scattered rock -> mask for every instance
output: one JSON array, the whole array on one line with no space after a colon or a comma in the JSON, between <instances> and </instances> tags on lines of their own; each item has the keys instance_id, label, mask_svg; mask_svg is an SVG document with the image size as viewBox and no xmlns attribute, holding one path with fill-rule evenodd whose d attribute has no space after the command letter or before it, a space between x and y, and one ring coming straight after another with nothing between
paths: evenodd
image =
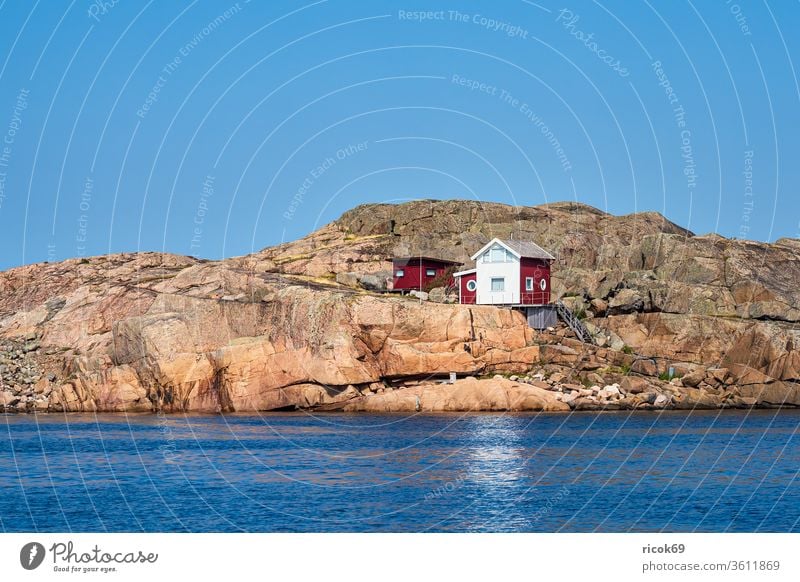
<instances>
[{"instance_id":1,"label":"scattered rock","mask_svg":"<svg viewBox=\"0 0 800 582\"><path fill-rule=\"evenodd\" d=\"M576 391L571 391L573 392L566 393L559 395L562 402L569 404L575 401L579 397L579 393Z\"/></svg>"},{"instance_id":2,"label":"scattered rock","mask_svg":"<svg viewBox=\"0 0 800 582\"><path fill-rule=\"evenodd\" d=\"M696 387L705 379L706 375L705 370L699 369L690 372L687 374L681 377L681 381L684 386Z\"/></svg>"},{"instance_id":3,"label":"scattered rock","mask_svg":"<svg viewBox=\"0 0 800 582\"><path fill-rule=\"evenodd\" d=\"M608 308L608 302L603 299L599 298L593 298L590 303L591 308L595 315L600 316L604 315Z\"/></svg>"},{"instance_id":4,"label":"scattered rock","mask_svg":"<svg viewBox=\"0 0 800 582\"><path fill-rule=\"evenodd\" d=\"M658 394L652 404L656 407L665 407L670 402L670 398L663 394Z\"/></svg>"},{"instance_id":5,"label":"scattered rock","mask_svg":"<svg viewBox=\"0 0 800 582\"><path fill-rule=\"evenodd\" d=\"M619 385L615 384L613 385L608 385L598 391L598 397L606 399L610 398L614 398L621 397L622 395L619 388Z\"/></svg>"},{"instance_id":6,"label":"scattered rock","mask_svg":"<svg viewBox=\"0 0 800 582\"><path fill-rule=\"evenodd\" d=\"M398 389L382 394L358 398L342 406L345 411L393 412L411 412L478 411L566 411L570 409L566 403L560 402L554 393L500 377L489 380L479 380L475 378L465 378L457 380L454 384L425 384L414 387Z\"/></svg>"}]
</instances>

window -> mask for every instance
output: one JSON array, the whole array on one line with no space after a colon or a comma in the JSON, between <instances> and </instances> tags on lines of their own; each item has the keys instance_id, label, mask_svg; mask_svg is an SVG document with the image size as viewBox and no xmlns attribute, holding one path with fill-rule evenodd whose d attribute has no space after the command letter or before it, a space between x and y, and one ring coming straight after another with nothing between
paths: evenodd
<instances>
[{"instance_id":1,"label":"window","mask_svg":"<svg viewBox=\"0 0 800 582\"><path fill-rule=\"evenodd\" d=\"M399 278L400 277L404 277L404 270L400 269L399 269L395 272L395 276Z\"/></svg>"},{"instance_id":2,"label":"window","mask_svg":"<svg viewBox=\"0 0 800 582\"><path fill-rule=\"evenodd\" d=\"M491 278L491 292L500 292L504 291L504 277L497 277L495 278Z\"/></svg>"},{"instance_id":3,"label":"window","mask_svg":"<svg viewBox=\"0 0 800 582\"><path fill-rule=\"evenodd\" d=\"M513 259L506 250L506 249L499 245L495 245L483 254L482 259L484 263L501 263L514 261Z\"/></svg>"},{"instance_id":4,"label":"window","mask_svg":"<svg viewBox=\"0 0 800 582\"><path fill-rule=\"evenodd\" d=\"M434 269L429 268L427 269L426 270L426 276L431 277L437 276L436 275L436 270Z\"/></svg>"},{"instance_id":5,"label":"window","mask_svg":"<svg viewBox=\"0 0 800 582\"><path fill-rule=\"evenodd\" d=\"M526 291L533 291L534 289L534 278L532 277L526 277L525 283L525 287Z\"/></svg>"},{"instance_id":6,"label":"window","mask_svg":"<svg viewBox=\"0 0 800 582\"><path fill-rule=\"evenodd\" d=\"M466 284L466 289L471 292L475 292L476 288L477 288L477 284L475 280L468 280Z\"/></svg>"}]
</instances>

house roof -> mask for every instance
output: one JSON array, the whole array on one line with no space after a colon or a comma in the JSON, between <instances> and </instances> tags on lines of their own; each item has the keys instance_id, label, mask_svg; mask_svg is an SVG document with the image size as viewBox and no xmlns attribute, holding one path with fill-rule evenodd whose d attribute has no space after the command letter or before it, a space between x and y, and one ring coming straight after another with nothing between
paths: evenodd
<instances>
[{"instance_id":1,"label":"house roof","mask_svg":"<svg viewBox=\"0 0 800 582\"><path fill-rule=\"evenodd\" d=\"M461 265L462 263L455 261L434 257L423 256L412 256L408 257L394 257L390 259L393 263L402 264L407 264L414 261L429 261L452 265Z\"/></svg>"},{"instance_id":2,"label":"house roof","mask_svg":"<svg viewBox=\"0 0 800 582\"><path fill-rule=\"evenodd\" d=\"M470 269L453 273L453 277L458 277L474 273L478 270L476 268L472 268Z\"/></svg>"},{"instance_id":3,"label":"house roof","mask_svg":"<svg viewBox=\"0 0 800 582\"><path fill-rule=\"evenodd\" d=\"M522 257L530 258L534 258L555 260L555 257L534 242L529 241L507 240L503 240L502 243L506 246L510 248Z\"/></svg>"},{"instance_id":4,"label":"house roof","mask_svg":"<svg viewBox=\"0 0 800 582\"><path fill-rule=\"evenodd\" d=\"M551 260L555 260L555 257L535 243L529 241L509 240L502 240L495 237L485 245L471 257L474 260L492 246L497 243L503 246L519 258L531 258Z\"/></svg>"}]
</instances>

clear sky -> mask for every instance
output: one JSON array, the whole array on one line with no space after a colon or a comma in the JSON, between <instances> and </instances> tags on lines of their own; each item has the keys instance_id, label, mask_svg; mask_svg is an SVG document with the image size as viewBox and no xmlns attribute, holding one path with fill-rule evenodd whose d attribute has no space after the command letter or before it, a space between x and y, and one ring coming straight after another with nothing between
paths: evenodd
<instances>
[{"instance_id":1,"label":"clear sky","mask_svg":"<svg viewBox=\"0 0 800 582\"><path fill-rule=\"evenodd\" d=\"M158 250L211 258L240 255L304 235L356 205L367 202L462 198L530 205L575 199L617 214L654 209L695 232L771 241L800 232L800 88L800 2L670 1L392 1L136 2L128 0L0 0L0 267L123 251Z\"/></svg>"}]
</instances>

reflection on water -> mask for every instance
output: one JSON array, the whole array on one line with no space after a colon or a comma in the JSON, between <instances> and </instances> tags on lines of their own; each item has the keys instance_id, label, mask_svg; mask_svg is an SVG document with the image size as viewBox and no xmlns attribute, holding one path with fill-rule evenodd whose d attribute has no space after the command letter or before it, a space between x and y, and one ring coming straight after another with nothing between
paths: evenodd
<instances>
[{"instance_id":1,"label":"reflection on water","mask_svg":"<svg viewBox=\"0 0 800 582\"><path fill-rule=\"evenodd\" d=\"M796 435L800 413L792 411L701 413L629 414L322 415L284 414L253 416L169 416L141 415L1 416L0 427L0 529L6 531L696 531L800 531L800 438Z\"/></svg>"}]
</instances>

